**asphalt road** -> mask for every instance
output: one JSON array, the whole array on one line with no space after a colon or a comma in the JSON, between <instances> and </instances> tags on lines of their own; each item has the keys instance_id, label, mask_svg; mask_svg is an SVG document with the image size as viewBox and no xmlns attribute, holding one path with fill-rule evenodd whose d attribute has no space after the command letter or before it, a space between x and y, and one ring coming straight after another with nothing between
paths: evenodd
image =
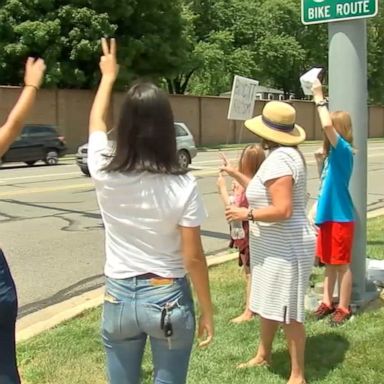
<instances>
[{"instance_id":1,"label":"asphalt road","mask_svg":"<svg viewBox=\"0 0 384 384\"><path fill-rule=\"evenodd\" d=\"M102 225L91 180L81 174L73 159L65 158L59 166L49 167L43 165L30 168L23 165L4 165L0 171L0 221L1 245L11 266L18 287L20 306L20 317L85 291L102 285L104 257L103 244L104 238ZM216 186L217 168L219 164L218 153L213 151L199 153L194 160L192 171L196 176L210 217L202 227L204 248L207 255L227 250L228 238L228 226L223 215L223 207L218 195ZM369 146L368 210L384 207L384 142L371 142ZM312 154L317 146L307 145L302 148L307 159L309 172L308 189L314 199L316 196L319 181ZM239 154L238 150L226 152L230 158L235 159Z\"/></svg>"}]
</instances>

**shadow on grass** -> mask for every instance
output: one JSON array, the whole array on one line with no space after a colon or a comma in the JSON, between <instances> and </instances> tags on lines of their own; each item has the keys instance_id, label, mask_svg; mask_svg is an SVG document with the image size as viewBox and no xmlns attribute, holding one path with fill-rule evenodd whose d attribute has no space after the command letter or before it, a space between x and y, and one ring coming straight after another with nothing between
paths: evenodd
<instances>
[{"instance_id":1,"label":"shadow on grass","mask_svg":"<svg viewBox=\"0 0 384 384\"><path fill-rule=\"evenodd\" d=\"M349 348L349 341L344 337L336 333L325 333L319 335L308 337L306 347L306 358L305 369L306 377L309 382L326 378L330 372L343 363L346 353ZM274 353L272 357L273 363L271 369L271 371L285 378L289 377L290 373L290 364L288 350Z\"/></svg>"},{"instance_id":2,"label":"shadow on grass","mask_svg":"<svg viewBox=\"0 0 384 384\"><path fill-rule=\"evenodd\" d=\"M384 245L384 241L369 241L368 240L367 245L375 245L379 246L380 245Z\"/></svg>"}]
</instances>

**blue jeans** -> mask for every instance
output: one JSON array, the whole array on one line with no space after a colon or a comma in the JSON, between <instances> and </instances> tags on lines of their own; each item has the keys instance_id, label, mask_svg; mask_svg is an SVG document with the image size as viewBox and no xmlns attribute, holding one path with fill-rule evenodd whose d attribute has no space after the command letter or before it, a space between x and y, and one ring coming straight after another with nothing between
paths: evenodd
<instances>
[{"instance_id":1,"label":"blue jeans","mask_svg":"<svg viewBox=\"0 0 384 384\"><path fill-rule=\"evenodd\" d=\"M20 384L20 379L17 368L16 361L15 334L15 327L18 307L17 300L16 288L3 252L0 249L0 384Z\"/></svg>"},{"instance_id":2,"label":"blue jeans","mask_svg":"<svg viewBox=\"0 0 384 384\"><path fill-rule=\"evenodd\" d=\"M147 337L150 339L154 370L154 384L182 384L186 382L189 362L195 331L195 316L192 296L188 280L183 278L164 281L146 278L136 277L122 280L107 278L102 325L102 336L107 355L107 364L109 384L135 384L140 383L141 365ZM164 313L163 322L171 321L173 332L172 337L166 337L165 332L161 325Z\"/></svg>"}]
</instances>

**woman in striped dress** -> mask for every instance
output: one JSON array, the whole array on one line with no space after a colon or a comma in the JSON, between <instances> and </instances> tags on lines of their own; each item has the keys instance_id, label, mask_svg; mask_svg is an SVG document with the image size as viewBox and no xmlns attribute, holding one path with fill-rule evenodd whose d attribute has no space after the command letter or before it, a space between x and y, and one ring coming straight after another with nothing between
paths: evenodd
<instances>
[{"instance_id":1,"label":"woman in striped dress","mask_svg":"<svg viewBox=\"0 0 384 384\"><path fill-rule=\"evenodd\" d=\"M305 140L305 131L295 123L296 115L295 109L287 103L272 101L265 106L262 116L246 121L245 126L262 139L264 147L270 151L269 155L249 184L246 192L249 205L249 209L230 206L226 210L227 220L250 220L250 243L252 286L250 302L250 309L259 315L261 320L259 348L255 357L238 367L245 368L270 364L273 339L280 324L282 325L287 339L291 360L291 373L288 384L305 384L304 367L305 335L304 323L304 299L312 268L315 250L315 235L306 215L306 166L303 156L296 146Z\"/></svg>"}]
</instances>

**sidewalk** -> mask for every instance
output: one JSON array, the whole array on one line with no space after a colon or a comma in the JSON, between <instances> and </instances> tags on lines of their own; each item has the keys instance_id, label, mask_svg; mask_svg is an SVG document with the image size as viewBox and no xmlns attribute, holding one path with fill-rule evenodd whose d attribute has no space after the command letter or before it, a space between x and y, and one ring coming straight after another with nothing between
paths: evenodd
<instances>
[{"instance_id":1,"label":"sidewalk","mask_svg":"<svg viewBox=\"0 0 384 384\"><path fill-rule=\"evenodd\" d=\"M251 143L231 144L221 144L209 146L197 146L198 151L201 152L224 151L235 151L244 148L246 145L251 144L255 144L255 142L249 142ZM306 141L299 146L302 148L304 148L308 146L318 145L322 145L322 140L312 140L310 141ZM368 140L368 143L384 143L384 139L382 138L373 138Z\"/></svg>"},{"instance_id":2,"label":"sidewalk","mask_svg":"<svg viewBox=\"0 0 384 384\"><path fill-rule=\"evenodd\" d=\"M25 341L37 335L79 315L86 310L100 306L103 301L104 287L87 292L81 295L43 309L39 311L24 317L17 322L16 333L16 338L17 342ZM225 253L207 257L208 266L211 267L228 261L237 259L237 253ZM384 215L384 208L381 208L367 213L367 218L370 219Z\"/></svg>"}]
</instances>

